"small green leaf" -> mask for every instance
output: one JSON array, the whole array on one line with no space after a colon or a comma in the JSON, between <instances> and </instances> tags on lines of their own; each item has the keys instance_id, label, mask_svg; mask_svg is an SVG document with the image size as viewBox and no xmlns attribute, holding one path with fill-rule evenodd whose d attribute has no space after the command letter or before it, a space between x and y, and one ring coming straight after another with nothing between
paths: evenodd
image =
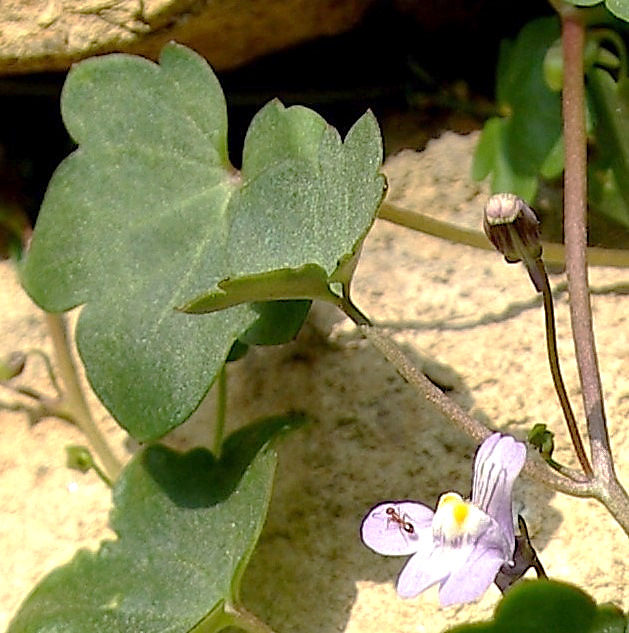
<instances>
[{"instance_id":1,"label":"small green leaf","mask_svg":"<svg viewBox=\"0 0 629 633\"><path fill-rule=\"evenodd\" d=\"M604 604L599 606L593 623L588 633L627 633L629 623L627 617L619 608L612 604Z\"/></svg>"},{"instance_id":2,"label":"small green leaf","mask_svg":"<svg viewBox=\"0 0 629 633\"><path fill-rule=\"evenodd\" d=\"M71 469L76 470L83 473L87 472L94 467L94 460L89 450L86 446L78 445L69 445L65 447L66 455L66 466Z\"/></svg>"},{"instance_id":3,"label":"small green leaf","mask_svg":"<svg viewBox=\"0 0 629 633\"><path fill-rule=\"evenodd\" d=\"M622 194L613 169L602 166L600 161L595 161L590 166L588 170L588 199L593 210L600 214L604 215L629 229L629 208Z\"/></svg>"},{"instance_id":4,"label":"small green leaf","mask_svg":"<svg viewBox=\"0 0 629 633\"><path fill-rule=\"evenodd\" d=\"M629 23L629 2L626 0L605 0L605 5L607 9L617 17Z\"/></svg>"},{"instance_id":5,"label":"small green leaf","mask_svg":"<svg viewBox=\"0 0 629 633\"><path fill-rule=\"evenodd\" d=\"M563 86L563 55L561 41L558 40L547 50L544 58L543 67L544 78L548 86L552 91L559 92Z\"/></svg>"},{"instance_id":6,"label":"small green leaf","mask_svg":"<svg viewBox=\"0 0 629 633\"><path fill-rule=\"evenodd\" d=\"M539 168L540 175L547 180L552 180L558 178L563 173L564 167L564 155L565 151L563 135L561 135L553 147L552 147L544 160L541 164Z\"/></svg>"},{"instance_id":7,"label":"small green leaf","mask_svg":"<svg viewBox=\"0 0 629 633\"><path fill-rule=\"evenodd\" d=\"M450 629L447 633L593 633L591 628L597 616L597 608L591 597L573 585L550 580L522 581L508 591L498 605L492 622L468 624Z\"/></svg>"},{"instance_id":8,"label":"small green leaf","mask_svg":"<svg viewBox=\"0 0 629 633\"><path fill-rule=\"evenodd\" d=\"M239 338L240 342L249 345L275 345L285 343L293 339L299 331L310 309L311 301L307 300L279 301L255 303L251 306L261 317L247 330Z\"/></svg>"},{"instance_id":9,"label":"small green leaf","mask_svg":"<svg viewBox=\"0 0 629 633\"><path fill-rule=\"evenodd\" d=\"M629 2L626 0L605 0L605 7L618 18L623 20L629 22ZM604 0L564 0L568 3L578 7L591 7L602 3Z\"/></svg>"},{"instance_id":10,"label":"small green leaf","mask_svg":"<svg viewBox=\"0 0 629 633\"><path fill-rule=\"evenodd\" d=\"M270 441L280 432L303 422L303 417L272 418L245 428L226 439L222 460L218 463L208 451L199 449L181 454L159 445L149 447L140 452L125 469L115 486L111 523L118 540L104 542L98 552L79 551L70 563L54 571L43 579L23 604L8 629L8 633L42 632L81 633L104 631L110 633L190 631L200 620L221 609L223 604L237 603L241 578L261 531L267 511L277 458Z\"/></svg>"},{"instance_id":11,"label":"small green leaf","mask_svg":"<svg viewBox=\"0 0 629 633\"><path fill-rule=\"evenodd\" d=\"M495 192L507 192L514 193L528 202L532 202L537 192L537 177L515 173L506 153L506 142L505 138L506 120L499 117L494 117L486 122L474 155L472 167L472 177L479 181L491 174L491 189Z\"/></svg>"},{"instance_id":12,"label":"small green leaf","mask_svg":"<svg viewBox=\"0 0 629 633\"><path fill-rule=\"evenodd\" d=\"M547 425L542 423L536 423L529 432L527 438L529 443L536 448L545 459L551 458L554 450L554 433L548 430Z\"/></svg>"},{"instance_id":13,"label":"small green leaf","mask_svg":"<svg viewBox=\"0 0 629 633\"><path fill-rule=\"evenodd\" d=\"M596 120L596 127L597 149L601 160L612 168L615 178L615 183L627 206L629 205L629 79L623 78L619 82L615 82L609 73L594 67L588 75L588 86L590 98Z\"/></svg>"},{"instance_id":14,"label":"small green leaf","mask_svg":"<svg viewBox=\"0 0 629 633\"><path fill-rule=\"evenodd\" d=\"M268 330L267 315L245 303L290 298L313 298L329 292L328 281L340 262L356 251L373 221L383 195L382 146L377 122L369 112L352 127L344 142L320 116L305 108L269 103L253 120L245 143L242 174L233 169L227 157L225 101L218 81L204 59L184 47L172 44L163 50L159 65L131 55L110 55L78 63L70 72L62 94L63 121L80 147L59 166L49 186L22 273L24 286L41 308L58 313L83 304L77 327L77 345L92 387L118 422L140 441L156 439L188 418L208 390L237 339L254 326ZM283 270L302 271L312 266L324 271L314 296L307 289L285 296L277 295L266 273ZM223 303L212 305L213 314L192 317L175 309L192 298L208 295ZM295 330L280 333L276 322L274 340L287 340ZM236 301L221 286L232 289L242 280Z\"/></svg>"},{"instance_id":15,"label":"small green leaf","mask_svg":"<svg viewBox=\"0 0 629 633\"><path fill-rule=\"evenodd\" d=\"M597 5L602 3L604 0L566 0L566 2L575 6L584 7L588 7Z\"/></svg>"},{"instance_id":16,"label":"small green leaf","mask_svg":"<svg viewBox=\"0 0 629 633\"><path fill-rule=\"evenodd\" d=\"M560 35L559 22L554 18L540 18L525 25L518 35L507 61L507 79L501 93L512 113L505 128L506 152L515 172L524 175L537 175L538 169L557 142L562 132L560 96L548 88L544 77L543 68L544 58L548 49Z\"/></svg>"},{"instance_id":17,"label":"small green leaf","mask_svg":"<svg viewBox=\"0 0 629 633\"><path fill-rule=\"evenodd\" d=\"M473 175L477 180L492 174L492 192L513 192L531 203L537 191L537 182L540 172L550 174L554 177L563 171L563 160L560 153L562 132L561 119L560 95L549 88L544 75L544 61L548 51L559 36L559 24L557 18L541 18L526 24L513 42L506 42L501 45L498 65L496 93L499 107L506 115L502 118L492 118L486 122L476 155Z\"/></svg>"}]
</instances>

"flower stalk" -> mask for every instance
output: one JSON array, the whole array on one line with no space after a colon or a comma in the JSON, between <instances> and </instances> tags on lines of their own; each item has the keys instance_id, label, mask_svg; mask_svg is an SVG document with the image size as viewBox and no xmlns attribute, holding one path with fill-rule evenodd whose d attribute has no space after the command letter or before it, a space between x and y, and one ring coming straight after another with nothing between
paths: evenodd
<instances>
[{"instance_id":1,"label":"flower stalk","mask_svg":"<svg viewBox=\"0 0 629 633\"><path fill-rule=\"evenodd\" d=\"M578 459L584 472L588 479L592 479L593 473L592 468L589 462L570 402L561 371L557 346L553 299L548 277L541 258L537 264L539 271L539 276L542 281L542 291L545 320L545 325L547 352L553 382L568 428L571 440Z\"/></svg>"}]
</instances>

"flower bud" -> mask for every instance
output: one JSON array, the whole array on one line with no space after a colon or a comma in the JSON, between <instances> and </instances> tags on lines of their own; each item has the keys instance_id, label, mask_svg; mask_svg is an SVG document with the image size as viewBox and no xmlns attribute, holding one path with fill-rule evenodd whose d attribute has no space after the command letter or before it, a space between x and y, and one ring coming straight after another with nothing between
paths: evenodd
<instances>
[{"instance_id":1,"label":"flower bud","mask_svg":"<svg viewBox=\"0 0 629 633\"><path fill-rule=\"evenodd\" d=\"M539 222L533 210L518 196L508 193L499 193L490 197L485 206L484 212L483 225L486 235L492 243L504 256L507 262L512 263L524 260L526 263L541 257L542 250L540 238Z\"/></svg>"},{"instance_id":2,"label":"flower bud","mask_svg":"<svg viewBox=\"0 0 629 633\"><path fill-rule=\"evenodd\" d=\"M65 447L66 455L66 466L71 469L85 473L89 471L94 465L93 459L89 449L84 446L78 445L69 445Z\"/></svg>"},{"instance_id":3,"label":"flower bud","mask_svg":"<svg viewBox=\"0 0 629 633\"><path fill-rule=\"evenodd\" d=\"M5 358L0 360L0 381L7 381L21 374L25 366L26 358L25 354L21 352L14 352Z\"/></svg>"}]
</instances>

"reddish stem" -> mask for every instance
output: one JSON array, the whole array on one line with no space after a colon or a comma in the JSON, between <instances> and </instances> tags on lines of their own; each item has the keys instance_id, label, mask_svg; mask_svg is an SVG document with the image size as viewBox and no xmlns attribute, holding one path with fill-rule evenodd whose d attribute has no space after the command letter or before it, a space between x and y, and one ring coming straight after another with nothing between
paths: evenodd
<instances>
[{"instance_id":1,"label":"reddish stem","mask_svg":"<svg viewBox=\"0 0 629 633\"><path fill-rule=\"evenodd\" d=\"M583 52L585 37L585 26L579 18L579 12L567 12L562 17L562 33L564 65L563 108L564 132L566 159L565 164L564 221L567 279L570 297L570 309L574 343L591 446L593 469L607 480L614 474L606 422L594 335L588 283L586 255L587 239L587 173Z\"/></svg>"}]
</instances>

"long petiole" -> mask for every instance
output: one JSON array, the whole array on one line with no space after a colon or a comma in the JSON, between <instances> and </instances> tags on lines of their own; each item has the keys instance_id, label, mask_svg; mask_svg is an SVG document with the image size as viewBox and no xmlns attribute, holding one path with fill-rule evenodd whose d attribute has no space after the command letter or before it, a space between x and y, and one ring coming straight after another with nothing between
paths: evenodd
<instances>
[{"instance_id":1,"label":"long petiole","mask_svg":"<svg viewBox=\"0 0 629 633\"><path fill-rule=\"evenodd\" d=\"M225 607L225 613L232 618L232 625L248 633L274 633L273 629L267 624L242 606L235 607L230 605Z\"/></svg>"},{"instance_id":2,"label":"long petiole","mask_svg":"<svg viewBox=\"0 0 629 633\"><path fill-rule=\"evenodd\" d=\"M404 208L385 201L381 206L378 213L379 218L409 229L457 243L484 250L495 250L483 232L463 227L428 216L417 211ZM593 266L607 266L625 268L629 268L629 252L625 249L612 249L597 247L588 247L587 254L589 264ZM542 242L544 258L547 263L565 264L565 248L563 244L548 242Z\"/></svg>"},{"instance_id":3,"label":"long petiole","mask_svg":"<svg viewBox=\"0 0 629 633\"><path fill-rule=\"evenodd\" d=\"M273 629L267 624L242 606L227 603L223 603L193 628L190 633L216 633L228 629L239 629L248 633L274 633Z\"/></svg>"},{"instance_id":4,"label":"long petiole","mask_svg":"<svg viewBox=\"0 0 629 633\"><path fill-rule=\"evenodd\" d=\"M60 375L65 387L65 409L67 414L83 432L102 465L108 479L115 481L120 472L122 467L105 438L94 422L92 415L79 382L77 370L71 355L69 342L65 322L62 315L49 313L45 313L46 321L54 348Z\"/></svg>"},{"instance_id":5,"label":"long petiole","mask_svg":"<svg viewBox=\"0 0 629 633\"><path fill-rule=\"evenodd\" d=\"M227 392L227 387L226 364L223 364L217 378L217 388L216 417L214 431L213 452L217 460L221 458L224 437L226 414Z\"/></svg>"},{"instance_id":6,"label":"long petiole","mask_svg":"<svg viewBox=\"0 0 629 633\"><path fill-rule=\"evenodd\" d=\"M562 377L557 347L556 332L552 293L546 271L542 259L537 259L534 265L537 267L538 273L537 277L541 282L545 320L545 326L547 350L550 368L553 381L576 454L585 474L589 479L594 475L590 464L578 429L577 424Z\"/></svg>"}]
</instances>

